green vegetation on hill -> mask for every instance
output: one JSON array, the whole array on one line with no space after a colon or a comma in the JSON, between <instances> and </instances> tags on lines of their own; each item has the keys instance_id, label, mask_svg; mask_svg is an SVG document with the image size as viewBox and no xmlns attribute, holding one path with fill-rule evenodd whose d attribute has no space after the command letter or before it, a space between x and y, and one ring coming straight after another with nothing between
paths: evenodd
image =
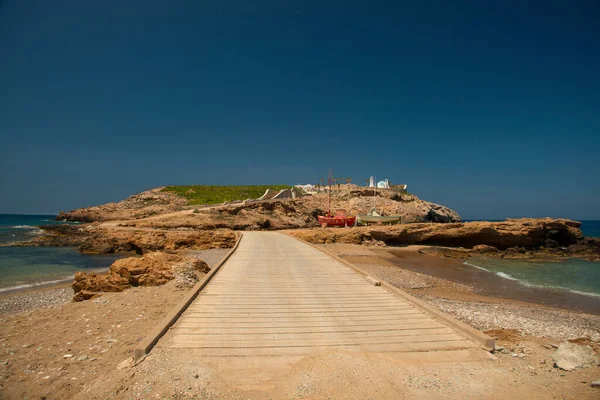
<instances>
[{"instance_id":1,"label":"green vegetation on hill","mask_svg":"<svg viewBox=\"0 0 600 400\"><path fill-rule=\"evenodd\" d=\"M290 188L290 185L264 185L242 186L228 186L206 185L188 185L186 186L167 186L161 191L174 193L187 199L189 205L206 204L217 204L230 201L250 199L255 199L262 196L268 188L277 191L283 189Z\"/></svg>"}]
</instances>

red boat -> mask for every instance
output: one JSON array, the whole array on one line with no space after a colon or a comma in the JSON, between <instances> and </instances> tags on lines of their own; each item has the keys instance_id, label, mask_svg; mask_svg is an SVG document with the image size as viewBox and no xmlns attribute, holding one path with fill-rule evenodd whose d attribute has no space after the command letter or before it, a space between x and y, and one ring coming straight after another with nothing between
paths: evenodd
<instances>
[{"instance_id":1,"label":"red boat","mask_svg":"<svg viewBox=\"0 0 600 400\"><path fill-rule=\"evenodd\" d=\"M347 215L345 210L341 209L336 210L336 215L332 216L331 211L331 190L332 176L331 169L330 167L328 181L329 185L328 194L328 213L324 216L318 216L318 223L323 227L331 226L334 227L343 227L354 226L356 223L356 217Z\"/></svg>"},{"instance_id":2,"label":"red boat","mask_svg":"<svg viewBox=\"0 0 600 400\"><path fill-rule=\"evenodd\" d=\"M347 216L345 210L341 209L336 211L336 214L332 217L329 212L326 216L318 216L318 221L321 226L328 226L341 227L354 226L356 222L356 216Z\"/></svg>"}]
</instances>

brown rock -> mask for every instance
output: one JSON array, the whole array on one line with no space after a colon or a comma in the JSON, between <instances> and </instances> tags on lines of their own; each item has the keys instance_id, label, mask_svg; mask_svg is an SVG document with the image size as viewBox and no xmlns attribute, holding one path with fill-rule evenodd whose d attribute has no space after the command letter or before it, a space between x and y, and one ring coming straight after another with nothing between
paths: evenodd
<instances>
[{"instance_id":1,"label":"brown rock","mask_svg":"<svg viewBox=\"0 0 600 400\"><path fill-rule=\"evenodd\" d=\"M128 280L118 275L112 274L110 273L106 274L92 273L76 272L72 286L73 290L77 293L82 291L97 292L120 292L129 287L130 287Z\"/></svg>"},{"instance_id":2,"label":"brown rock","mask_svg":"<svg viewBox=\"0 0 600 400\"><path fill-rule=\"evenodd\" d=\"M472 248L479 245L492 246L501 250L518 247L514 251L520 253L527 249L534 249L544 246L546 240L550 237L561 246L568 246L576 243L584 237L578 228L579 222L562 219L556 219L545 218L536 219L507 220L503 222L475 222L440 224L432 223L405 224L390 226L361 227L350 229L306 229L290 231L290 234L297 236L312 243L348 243L361 244L374 239L390 244L402 245L417 244L435 245L439 246Z\"/></svg>"},{"instance_id":3,"label":"brown rock","mask_svg":"<svg viewBox=\"0 0 600 400\"><path fill-rule=\"evenodd\" d=\"M189 270L204 273L210 270L207 264L202 260L186 258L180 255L162 252L153 252L141 257L130 257L118 260L113 263L106 274L77 272L72 286L75 292L74 301L80 301L92 298L97 292L120 292L133 286L155 286L162 285L175 278L174 266L184 264Z\"/></svg>"},{"instance_id":4,"label":"brown rock","mask_svg":"<svg viewBox=\"0 0 600 400\"><path fill-rule=\"evenodd\" d=\"M472 251L480 253L497 253L499 250L495 247L487 245L481 244L483 245L477 245L472 248Z\"/></svg>"},{"instance_id":5,"label":"brown rock","mask_svg":"<svg viewBox=\"0 0 600 400\"><path fill-rule=\"evenodd\" d=\"M76 301L82 301L101 296L102 294L100 293L84 290L81 291L76 293L73 300Z\"/></svg>"}]
</instances>

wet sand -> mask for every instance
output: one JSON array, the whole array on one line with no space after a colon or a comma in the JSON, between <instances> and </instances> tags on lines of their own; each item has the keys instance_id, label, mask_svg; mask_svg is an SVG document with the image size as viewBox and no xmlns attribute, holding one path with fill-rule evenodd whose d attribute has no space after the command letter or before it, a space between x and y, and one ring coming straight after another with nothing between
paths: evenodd
<instances>
[{"instance_id":1,"label":"wet sand","mask_svg":"<svg viewBox=\"0 0 600 400\"><path fill-rule=\"evenodd\" d=\"M516 281L500 277L493 273L465 265L463 260L444 259L419 253L413 249L399 248L373 250L379 258L399 267L454 282L473 287L476 293L485 296L519 301L592 314L600 315L600 298L572 293L567 291L524 286ZM350 260L351 256L347 261L356 262L359 260Z\"/></svg>"}]
</instances>

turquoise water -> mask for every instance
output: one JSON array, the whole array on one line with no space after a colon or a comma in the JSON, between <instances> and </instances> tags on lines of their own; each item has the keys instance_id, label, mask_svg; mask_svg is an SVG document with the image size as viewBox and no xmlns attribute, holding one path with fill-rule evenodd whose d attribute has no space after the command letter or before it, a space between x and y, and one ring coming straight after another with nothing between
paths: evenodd
<instances>
[{"instance_id":1,"label":"turquoise water","mask_svg":"<svg viewBox=\"0 0 600 400\"><path fill-rule=\"evenodd\" d=\"M589 262L573 259L561 262L535 262L519 260L480 259L478 260L468 260L465 264L488 271L506 279L514 280L525 286L530 286L566 290L572 292L591 296L600 297L600 262Z\"/></svg>"},{"instance_id":2,"label":"turquoise water","mask_svg":"<svg viewBox=\"0 0 600 400\"><path fill-rule=\"evenodd\" d=\"M120 255L83 255L73 248L59 247L0 247L0 293L5 291L71 280L76 271L90 271L108 268ZM54 215L12 215L0 214L0 244L7 244L11 242L31 239L42 233L36 226L63 223L53 220Z\"/></svg>"},{"instance_id":3,"label":"turquoise water","mask_svg":"<svg viewBox=\"0 0 600 400\"><path fill-rule=\"evenodd\" d=\"M72 280L76 271L92 271L106 269L117 259L122 256L116 255L85 255L73 248L63 247L0 247L0 292Z\"/></svg>"}]
</instances>

